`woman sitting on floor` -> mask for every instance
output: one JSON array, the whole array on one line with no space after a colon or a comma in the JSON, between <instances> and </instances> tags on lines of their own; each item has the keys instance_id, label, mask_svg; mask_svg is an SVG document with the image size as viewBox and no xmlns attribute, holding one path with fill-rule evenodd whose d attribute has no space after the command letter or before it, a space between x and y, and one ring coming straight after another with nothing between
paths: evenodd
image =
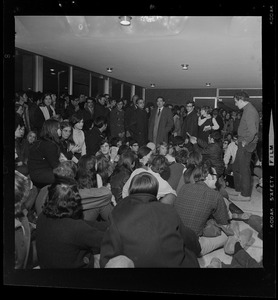
<instances>
[{"instance_id":1,"label":"woman sitting on floor","mask_svg":"<svg viewBox=\"0 0 278 300\"><path fill-rule=\"evenodd\" d=\"M103 221L108 221L108 217L112 210L113 210L113 206L111 202L112 198L112 194L109 188L103 185L101 176L96 172L96 168L97 160L95 156L89 155L85 155L80 158L78 165L77 177L78 185L78 189L82 200L81 202L83 210L84 220L96 221L100 215Z\"/></svg>"},{"instance_id":2,"label":"woman sitting on floor","mask_svg":"<svg viewBox=\"0 0 278 300\"><path fill-rule=\"evenodd\" d=\"M42 212L38 217L36 242L39 265L41 269L61 268L65 269L74 268L94 268L94 254L98 254L103 236L103 232L92 226L87 222L83 220L83 215L81 201L81 197L78 190L76 181L70 178L64 177L59 177L49 188L49 194Z\"/></svg>"},{"instance_id":3,"label":"woman sitting on floor","mask_svg":"<svg viewBox=\"0 0 278 300\"><path fill-rule=\"evenodd\" d=\"M151 174L147 172L143 172L133 177L129 190L129 196L119 202L111 214L111 224L109 228L106 232L101 246L100 261L100 267L105 267L109 260L119 255L124 255L133 261L135 268L160 268L164 267L173 268L199 268L199 264L197 258L201 250L196 234L188 228L184 227L173 207L161 203L157 200L157 196L159 184L156 178Z\"/></svg>"},{"instance_id":4,"label":"woman sitting on floor","mask_svg":"<svg viewBox=\"0 0 278 300\"><path fill-rule=\"evenodd\" d=\"M110 179L111 190L115 198L116 203L118 203L122 198L122 189L124 185L129 178L134 169L137 157L136 158L136 154L132 153L134 152L130 150L121 154L119 161Z\"/></svg>"}]
</instances>

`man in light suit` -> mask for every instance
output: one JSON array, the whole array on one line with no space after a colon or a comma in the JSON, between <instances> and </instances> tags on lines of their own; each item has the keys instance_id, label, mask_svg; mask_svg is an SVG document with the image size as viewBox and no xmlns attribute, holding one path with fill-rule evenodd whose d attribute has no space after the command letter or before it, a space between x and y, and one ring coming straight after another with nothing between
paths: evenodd
<instances>
[{"instance_id":1,"label":"man in light suit","mask_svg":"<svg viewBox=\"0 0 278 300\"><path fill-rule=\"evenodd\" d=\"M157 104L157 108L153 109L151 113L151 115L149 119L149 124L148 137L150 142L152 142L157 145L162 142L167 142L168 144L168 136L174 125L172 112L169 108L164 106L165 102L163 97L158 97L156 101Z\"/></svg>"}]
</instances>

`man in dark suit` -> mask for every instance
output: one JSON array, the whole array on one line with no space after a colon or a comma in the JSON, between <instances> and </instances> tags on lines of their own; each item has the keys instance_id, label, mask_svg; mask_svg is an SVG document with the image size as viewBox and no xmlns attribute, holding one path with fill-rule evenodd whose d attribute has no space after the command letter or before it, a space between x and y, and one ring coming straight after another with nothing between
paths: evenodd
<instances>
[{"instance_id":1,"label":"man in dark suit","mask_svg":"<svg viewBox=\"0 0 278 300\"><path fill-rule=\"evenodd\" d=\"M86 132L85 133L86 153L89 155L95 155L96 153L100 148L101 141L105 138L105 135L102 133L106 130L107 126L107 121L105 117L101 116L100 116L95 119L94 123L94 127Z\"/></svg>"},{"instance_id":2,"label":"man in dark suit","mask_svg":"<svg viewBox=\"0 0 278 300\"><path fill-rule=\"evenodd\" d=\"M147 113L144 108L146 102L142 99L138 98L136 102L137 109L134 110L132 115L132 119L130 124L129 131L131 135L131 137L137 141L140 147L147 144L148 140L148 120Z\"/></svg>"},{"instance_id":3,"label":"man in dark suit","mask_svg":"<svg viewBox=\"0 0 278 300\"><path fill-rule=\"evenodd\" d=\"M137 109L136 102L139 98L139 96L137 95L133 95L131 105L126 108L125 113L124 124L126 131L126 137L130 137L131 136L130 129L131 123L133 123L132 117L135 110Z\"/></svg>"},{"instance_id":4,"label":"man in dark suit","mask_svg":"<svg viewBox=\"0 0 278 300\"><path fill-rule=\"evenodd\" d=\"M187 114L185 118L184 119L182 127L182 136L184 139L188 139L187 132L192 136L197 137L198 135L198 118L197 113L195 109L195 104L193 101L189 101L186 106Z\"/></svg>"},{"instance_id":5,"label":"man in dark suit","mask_svg":"<svg viewBox=\"0 0 278 300\"><path fill-rule=\"evenodd\" d=\"M94 99L90 97L86 99L86 104L85 104L83 109L81 109L83 117L84 124L83 129L84 132L91 129L93 127L94 117Z\"/></svg>"},{"instance_id":6,"label":"man in dark suit","mask_svg":"<svg viewBox=\"0 0 278 300\"><path fill-rule=\"evenodd\" d=\"M99 116L105 117L107 121L107 127L105 131L106 136L110 136L110 110L106 107L107 101L107 100L104 94L101 94L97 99L94 109L94 117L95 121Z\"/></svg>"},{"instance_id":7,"label":"man in dark suit","mask_svg":"<svg viewBox=\"0 0 278 300\"><path fill-rule=\"evenodd\" d=\"M153 109L151 113L151 115L149 119L149 125L148 136L149 140L157 145L162 142L167 142L168 144L168 136L174 125L172 112L170 108L164 106L165 102L163 97L158 97L156 101L157 103L157 108Z\"/></svg>"}]
</instances>

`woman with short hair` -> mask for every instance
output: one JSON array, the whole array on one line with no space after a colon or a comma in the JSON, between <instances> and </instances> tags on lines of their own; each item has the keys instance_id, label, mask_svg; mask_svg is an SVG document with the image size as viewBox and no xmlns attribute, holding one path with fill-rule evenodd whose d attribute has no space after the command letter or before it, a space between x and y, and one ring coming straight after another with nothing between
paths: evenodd
<instances>
[{"instance_id":1,"label":"woman with short hair","mask_svg":"<svg viewBox=\"0 0 278 300\"><path fill-rule=\"evenodd\" d=\"M147 172L143 172L133 177L129 189L129 196L119 202L110 215L111 225L105 233L101 247L100 258L100 267L104 267L110 259L119 255L124 255L133 261L135 268L184 268L189 267L198 269L199 265L197 258L201 250L197 236L193 231L188 228L184 227L173 207L160 203L157 199L159 184L156 178L151 174Z\"/></svg>"},{"instance_id":2,"label":"woman with short hair","mask_svg":"<svg viewBox=\"0 0 278 300\"><path fill-rule=\"evenodd\" d=\"M74 155L77 161L81 158L80 157L86 154L86 150L85 135L83 129L84 123L83 116L81 113L77 113L72 115L70 121L72 125L73 129L72 136L73 136L73 140L76 146L77 146L77 150L75 151Z\"/></svg>"}]
</instances>

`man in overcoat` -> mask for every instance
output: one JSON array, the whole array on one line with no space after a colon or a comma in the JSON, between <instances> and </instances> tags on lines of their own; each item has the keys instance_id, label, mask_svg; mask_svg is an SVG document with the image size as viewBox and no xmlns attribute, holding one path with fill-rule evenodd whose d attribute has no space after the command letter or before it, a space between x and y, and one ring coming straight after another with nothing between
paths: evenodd
<instances>
[{"instance_id":1,"label":"man in overcoat","mask_svg":"<svg viewBox=\"0 0 278 300\"><path fill-rule=\"evenodd\" d=\"M158 97L156 101L157 105L157 108L152 109L151 115L149 119L149 123L148 138L150 142L152 142L157 145L162 142L167 142L168 144L168 139L169 133L172 129L174 124L173 119L173 117L171 109L167 107L165 107L165 101L163 97Z\"/></svg>"}]
</instances>

